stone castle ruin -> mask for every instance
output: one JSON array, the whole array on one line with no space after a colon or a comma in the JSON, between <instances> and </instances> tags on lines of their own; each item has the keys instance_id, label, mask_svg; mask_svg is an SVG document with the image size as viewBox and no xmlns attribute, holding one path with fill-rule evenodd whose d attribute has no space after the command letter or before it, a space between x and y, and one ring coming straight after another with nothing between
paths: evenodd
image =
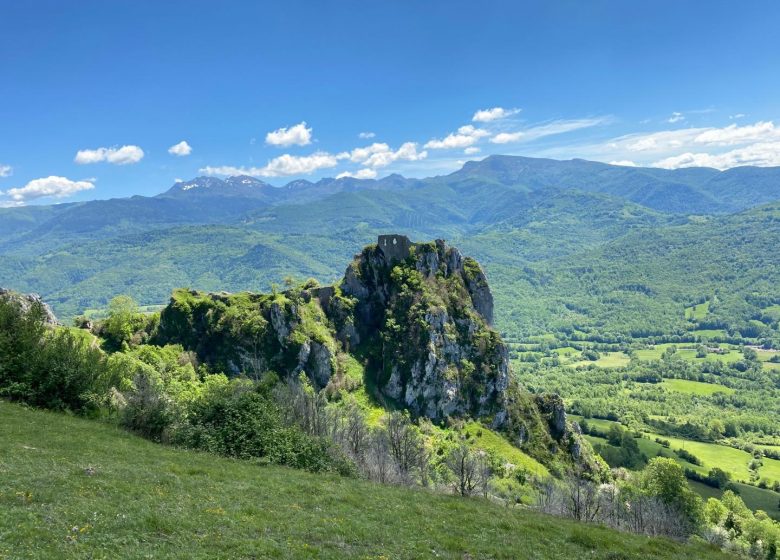
<instances>
[{"instance_id":1,"label":"stone castle ruin","mask_svg":"<svg viewBox=\"0 0 780 560\"><path fill-rule=\"evenodd\" d=\"M390 235L381 235L378 237L377 246L384 256L388 263L396 261L402 261L409 257L411 253L411 248L413 244L407 236L401 235L394 234Z\"/></svg>"}]
</instances>

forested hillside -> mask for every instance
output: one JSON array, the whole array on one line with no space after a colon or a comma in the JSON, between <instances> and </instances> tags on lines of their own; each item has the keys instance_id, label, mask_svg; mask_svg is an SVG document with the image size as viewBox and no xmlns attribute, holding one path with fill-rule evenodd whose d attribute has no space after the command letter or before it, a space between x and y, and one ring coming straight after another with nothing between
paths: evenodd
<instances>
[{"instance_id":1,"label":"forested hillside","mask_svg":"<svg viewBox=\"0 0 780 560\"><path fill-rule=\"evenodd\" d=\"M0 244L0 285L42 294L64 318L104 307L117 292L127 292L145 305L162 304L173 287L184 286L208 290L266 290L287 276L331 282L341 274L342 263L360 246L389 231L403 232L414 239L445 238L462 247L483 263L496 291L498 328L511 336L528 336L555 331L605 337L681 334L696 329L726 329L732 336L777 339L778 333L770 308L777 303L778 272L770 250L779 242L776 204L727 214L777 197L777 169L738 168L722 173L707 168L672 171L628 168L575 160L566 162L494 156L447 176L413 181L394 176L379 180L338 179L310 183L300 180L279 189L251 178L219 179L203 178L177 185L161 196L2 211L3 225L9 231ZM692 323L685 319L685 307L711 300L710 314Z\"/></svg>"}]
</instances>

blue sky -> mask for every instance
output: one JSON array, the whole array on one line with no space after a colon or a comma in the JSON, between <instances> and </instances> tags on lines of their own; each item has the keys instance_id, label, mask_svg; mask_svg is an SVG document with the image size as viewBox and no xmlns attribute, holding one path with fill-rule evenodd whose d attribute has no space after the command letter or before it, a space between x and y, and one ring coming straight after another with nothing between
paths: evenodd
<instances>
[{"instance_id":1,"label":"blue sky","mask_svg":"<svg viewBox=\"0 0 780 560\"><path fill-rule=\"evenodd\" d=\"M345 174L377 178L395 172L413 177L453 172L465 161L499 153L673 167L690 166L780 165L780 49L777 38L780 2L610 1L479 2L443 1L289 1L272 3L227 1L0 1L0 205L7 206L159 193L178 180L206 174L250 173L274 184Z\"/></svg>"}]
</instances>

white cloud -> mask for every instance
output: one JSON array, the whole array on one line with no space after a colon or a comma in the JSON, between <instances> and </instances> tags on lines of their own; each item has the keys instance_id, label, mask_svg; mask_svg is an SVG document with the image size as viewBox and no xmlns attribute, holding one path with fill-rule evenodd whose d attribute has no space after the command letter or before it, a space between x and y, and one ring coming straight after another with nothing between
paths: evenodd
<instances>
[{"instance_id":1,"label":"white cloud","mask_svg":"<svg viewBox=\"0 0 780 560\"><path fill-rule=\"evenodd\" d=\"M505 118L519 113L522 109L515 108L507 109L500 107L494 107L494 108L479 110L474 113L472 120L475 122L489 122Z\"/></svg>"},{"instance_id":2,"label":"white cloud","mask_svg":"<svg viewBox=\"0 0 780 560\"><path fill-rule=\"evenodd\" d=\"M368 131L366 132L360 132L357 136L361 139L371 139L375 137L377 135L373 132Z\"/></svg>"},{"instance_id":3,"label":"white cloud","mask_svg":"<svg viewBox=\"0 0 780 560\"><path fill-rule=\"evenodd\" d=\"M668 157L654 163L653 166L670 169L693 167L710 167L723 170L739 166L780 166L780 141L776 142L761 142L738 148L724 153L716 154L687 152L679 155Z\"/></svg>"},{"instance_id":4,"label":"white cloud","mask_svg":"<svg viewBox=\"0 0 780 560\"><path fill-rule=\"evenodd\" d=\"M389 145L385 143L375 143L361 148L355 148L347 155L351 161L358 163L366 160L374 154L390 152L391 151Z\"/></svg>"},{"instance_id":5,"label":"white cloud","mask_svg":"<svg viewBox=\"0 0 780 560\"><path fill-rule=\"evenodd\" d=\"M144 157L144 152L140 147L133 145L126 145L119 148L104 148L79 150L75 156L74 161L79 164L90 164L104 162L120 165L132 164L137 163Z\"/></svg>"},{"instance_id":6,"label":"white cloud","mask_svg":"<svg viewBox=\"0 0 780 560\"><path fill-rule=\"evenodd\" d=\"M426 143L424 147L430 149L442 149L465 148L475 144L479 139L491 135L487 130L476 128L471 125L460 126L456 133L452 133L443 139L433 139Z\"/></svg>"},{"instance_id":7,"label":"white cloud","mask_svg":"<svg viewBox=\"0 0 780 560\"><path fill-rule=\"evenodd\" d=\"M36 179L29 182L23 187L10 189L2 194L11 200L5 202L6 206L20 206L30 200L47 197L60 198L67 197L80 191L93 189L94 185L92 181L73 181L64 177L54 176Z\"/></svg>"},{"instance_id":8,"label":"white cloud","mask_svg":"<svg viewBox=\"0 0 780 560\"><path fill-rule=\"evenodd\" d=\"M270 160L266 166L260 167L208 166L200 169L201 173L208 175L222 175L226 176L245 175L256 177L277 177L310 174L320 169L331 168L337 166L339 158L326 152L317 152L307 156L296 156L285 154Z\"/></svg>"},{"instance_id":9,"label":"white cloud","mask_svg":"<svg viewBox=\"0 0 780 560\"><path fill-rule=\"evenodd\" d=\"M374 169L364 168L354 173L348 172L343 172L337 175L336 179L346 178L367 179L372 179L377 177L377 173Z\"/></svg>"},{"instance_id":10,"label":"white cloud","mask_svg":"<svg viewBox=\"0 0 780 560\"><path fill-rule=\"evenodd\" d=\"M499 144L503 144L521 141L527 142L548 136L566 133L603 124L609 121L609 117L599 117L595 118L589 118L553 121L546 124L535 126L521 131L511 132L503 132L495 135L489 142Z\"/></svg>"},{"instance_id":11,"label":"white cloud","mask_svg":"<svg viewBox=\"0 0 780 560\"><path fill-rule=\"evenodd\" d=\"M733 145L747 142L758 141L777 138L780 139L780 129L776 129L772 121L760 121L752 125L739 126L736 124L732 124L723 128L712 128L700 133L695 139L696 143L724 145Z\"/></svg>"},{"instance_id":12,"label":"white cloud","mask_svg":"<svg viewBox=\"0 0 780 560\"><path fill-rule=\"evenodd\" d=\"M267 144L284 147L295 145L301 146L310 145L312 136L312 128L307 128L305 120L295 126L280 128L274 131L267 133L265 140Z\"/></svg>"},{"instance_id":13,"label":"white cloud","mask_svg":"<svg viewBox=\"0 0 780 560\"><path fill-rule=\"evenodd\" d=\"M688 128L662 131L645 134L633 134L620 137L611 141L606 147L634 152L642 152L661 153L666 151L683 149L688 146L702 145L725 146L780 139L780 129L774 126L773 121L760 121L751 125L739 126L735 123L721 128L712 127Z\"/></svg>"},{"instance_id":14,"label":"white cloud","mask_svg":"<svg viewBox=\"0 0 780 560\"><path fill-rule=\"evenodd\" d=\"M373 168L385 167L396 161L418 161L427 158L427 151L418 151L416 142L406 142L400 146L398 150L394 151L386 143L375 143L369 146L352 150L348 155L349 159L353 162L360 163L366 167Z\"/></svg>"},{"instance_id":15,"label":"white cloud","mask_svg":"<svg viewBox=\"0 0 780 560\"><path fill-rule=\"evenodd\" d=\"M674 124L675 123L685 120L685 116L682 113L678 112L673 112L671 117L669 118L667 122Z\"/></svg>"},{"instance_id":16,"label":"white cloud","mask_svg":"<svg viewBox=\"0 0 780 560\"><path fill-rule=\"evenodd\" d=\"M468 147L464 149L464 154L468 155L472 155L480 152L482 150L478 147L477 147L471 146L473 147Z\"/></svg>"},{"instance_id":17,"label":"white cloud","mask_svg":"<svg viewBox=\"0 0 780 560\"><path fill-rule=\"evenodd\" d=\"M192 151L192 147L185 141L182 141L168 148L168 152L173 155L180 156L186 156L190 155Z\"/></svg>"},{"instance_id":18,"label":"white cloud","mask_svg":"<svg viewBox=\"0 0 780 560\"><path fill-rule=\"evenodd\" d=\"M610 161L609 164L612 165L618 166L633 167L637 167L636 163L630 160L618 160L616 161Z\"/></svg>"},{"instance_id":19,"label":"white cloud","mask_svg":"<svg viewBox=\"0 0 780 560\"><path fill-rule=\"evenodd\" d=\"M731 115L730 114L729 119L733 120L738 119L744 118L746 115L743 113L736 113L738 114Z\"/></svg>"},{"instance_id":20,"label":"white cloud","mask_svg":"<svg viewBox=\"0 0 780 560\"><path fill-rule=\"evenodd\" d=\"M0 178L3 178L8 177L12 175L13 169L10 165L6 165L0 164Z\"/></svg>"},{"instance_id":21,"label":"white cloud","mask_svg":"<svg viewBox=\"0 0 780 560\"><path fill-rule=\"evenodd\" d=\"M519 140L524 136L524 132L516 132L512 133L501 133L497 134L492 138L490 140L491 143L499 144L503 144L515 142Z\"/></svg>"}]
</instances>

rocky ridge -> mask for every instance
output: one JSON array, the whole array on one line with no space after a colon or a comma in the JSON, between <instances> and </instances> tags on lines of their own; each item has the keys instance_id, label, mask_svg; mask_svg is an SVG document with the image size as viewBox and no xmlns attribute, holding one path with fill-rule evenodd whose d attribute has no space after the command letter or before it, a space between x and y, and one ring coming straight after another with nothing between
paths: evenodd
<instances>
[{"instance_id":1,"label":"rocky ridge","mask_svg":"<svg viewBox=\"0 0 780 560\"><path fill-rule=\"evenodd\" d=\"M178 343L197 354L199 360L218 370L258 378L269 370L291 380L305 374L315 388L336 392L360 382L386 407L407 409L413 417L425 417L437 422L466 417L478 418L505 433L518 447L535 450L537 456L553 454L563 449L576 458L580 454L581 440L567 420L562 400L555 395L534 396L522 390L510 377L508 349L491 325L494 301L486 278L478 263L442 241L415 244L403 235L387 235L362 250L348 266L341 282L334 286L320 287L313 281L274 294L230 294L177 290L161 315L154 341L159 344ZM355 379L355 367L360 370L362 379Z\"/></svg>"}]
</instances>

